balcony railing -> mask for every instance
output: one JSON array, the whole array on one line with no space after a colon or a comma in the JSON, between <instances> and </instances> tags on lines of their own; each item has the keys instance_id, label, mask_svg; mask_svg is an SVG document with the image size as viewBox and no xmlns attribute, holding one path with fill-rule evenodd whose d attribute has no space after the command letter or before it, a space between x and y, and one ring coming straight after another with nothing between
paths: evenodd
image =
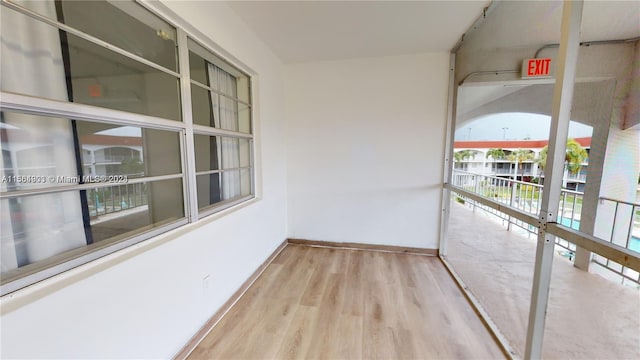
<instances>
[{"instance_id":1,"label":"balcony railing","mask_svg":"<svg viewBox=\"0 0 640 360\"><path fill-rule=\"evenodd\" d=\"M509 175L513 174L513 170L512 169L504 168L496 168L491 170L493 173L498 174L505 175Z\"/></svg>"},{"instance_id":2,"label":"balcony railing","mask_svg":"<svg viewBox=\"0 0 640 360\"><path fill-rule=\"evenodd\" d=\"M570 173L566 175L565 179L570 181L572 180L576 180L581 182L585 182L586 180L586 174L572 174Z\"/></svg>"},{"instance_id":3,"label":"balcony railing","mask_svg":"<svg viewBox=\"0 0 640 360\"><path fill-rule=\"evenodd\" d=\"M526 176L534 176L532 169L516 170L515 174L513 169L503 168L493 168L495 169L491 169L491 172L495 174L499 175Z\"/></svg>"},{"instance_id":4,"label":"balcony railing","mask_svg":"<svg viewBox=\"0 0 640 360\"><path fill-rule=\"evenodd\" d=\"M498 177L454 170L452 176L452 185L459 187L467 191L506 205L537 217L540 211L543 189L541 185ZM640 246L640 238L636 246L634 234L640 233L640 204L617 202L613 205L616 209L615 215L619 220L615 222L610 234L627 233L624 243L612 236L609 241L633 251L640 251L635 247ZM558 223L572 229L579 230L583 198L583 192L562 189L558 206ZM537 235L538 229L529 223L511 217L493 208L470 199L466 199L462 195L455 193L456 198L463 202L469 201L473 208L479 208L500 218L505 222L508 230L514 225L525 230L529 233ZM591 261L622 277L623 281L628 280L640 287L640 278L637 272L622 266L602 256L594 255ZM560 237L556 237L556 245L562 248L561 254L572 261L576 250L576 245ZM628 228L614 227L621 222L626 221L630 224ZM633 215L631 220L622 220L627 213ZM601 198L601 201L617 201L612 199ZM627 210L630 205L632 210Z\"/></svg>"},{"instance_id":5,"label":"balcony railing","mask_svg":"<svg viewBox=\"0 0 640 360\"><path fill-rule=\"evenodd\" d=\"M605 218L599 224L598 230L600 237L612 243L640 253L640 204L636 203L623 201L605 197L600 197L599 212ZM594 254L592 262L613 271L622 277L624 283L625 279L636 283L640 282L640 275L638 272L611 261L605 257Z\"/></svg>"},{"instance_id":6,"label":"balcony railing","mask_svg":"<svg viewBox=\"0 0 640 360\"><path fill-rule=\"evenodd\" d=\"M121 163L122 161L135 160L139 160L139 156L123 155L96 155L95 158L95 163Z\"/></svg>"},{"instance_id":7,"label":"balcony railing","mask_svg":"<svg viewBox=\"0 0 640 360\"><path fill-rule=\"evenodd\" d=\"M113 213L138 207L148 205L148 199L146 191L146 184L142 183L136 183L134 184L125 184L87 190L87 199L89 211L91 217Z\"/></svg>"}]
</instances>

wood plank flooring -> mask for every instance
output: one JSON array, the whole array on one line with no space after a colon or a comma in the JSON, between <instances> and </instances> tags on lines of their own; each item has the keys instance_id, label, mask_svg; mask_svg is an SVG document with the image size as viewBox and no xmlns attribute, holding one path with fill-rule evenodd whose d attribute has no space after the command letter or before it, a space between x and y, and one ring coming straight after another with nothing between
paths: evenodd
<instances>
[{"instance_id":1,"label":"wood plank flooring","mask_svg":"<svg viewBox=\"0 0 640 360\"><path fill-rule=\"evenodd\" d=\"M437 257L394 253L310 247L289 244L245 294L190 355L188 359L375 359L505 359L504 355L472 309Z\"/></svg>"}]
</instances>

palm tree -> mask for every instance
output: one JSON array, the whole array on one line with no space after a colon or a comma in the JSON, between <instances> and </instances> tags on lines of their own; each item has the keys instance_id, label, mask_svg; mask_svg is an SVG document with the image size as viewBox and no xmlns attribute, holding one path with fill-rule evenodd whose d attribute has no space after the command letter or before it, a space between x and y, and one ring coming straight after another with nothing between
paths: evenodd
<instances>
[{"instance_id":1,"label":"palm tree","mask_svg":"<svg viewBox=\"0 0 640 360\"><path fill-rule=\"evenodd\" d=\"M588 154L586 150L574 139L571 138L567 140L566 148L565 163L567 171L572 174L577 174L581 170L582 164L588 159ZM541 151L536 161L539 167L543 172L546 165L547 156L548 150L548 146L545 146Z\"/></svg>"},{"instance_id":2,"label":"palm tree","mask_svg":"<svg viewBox=\"0 0 640 360\"><path fill-rule=\"evenodd\" d=\"M460 150L462 151L455 152L454 155L454 160L457 162L463 161L471 158L475 158L475 152L471 150Z\"/></svg>"},{"instance_id":3,"label":"palm tree","mask_svg":"<svg viewBox=\"0 0 640 360\"><path fill-rule=\"evenodd\" d=\"M490 155L494 160L500 160L505 158L505 153L503 149L497 148L492 148L488 150L486 154L486 158L489 158Z\"/></svg>"},{"instance_id":4,"label":"palm tree","mask_svg":"<svg viewBox=\"0 0 640 360\"><path fill-rule=\"evenodd\" d=\"M454 155L454 159L455 163L459 163L463 161L471 158L475 158L476 152L475 152L471 150L460 150L462 151L455 152ZM461 170L466 171L467 169L464 164L460 164L459 166L455 166L455 168Z\"/></svg>"},{"instance_id":5,"label":"palm tree","mask_svg":"<svg viewBox=\"0 0 640 360\"><path fill-rule=\"evenodd\" d=\"M588 154L586 150L574 139L569 138L567 142L566 149L566 156L565 158L567 169L572 175L578 174L581 169L582 165L588 158Z\"/></svg>"},{"instance_id":6,"label":"palm tree","mask_svg":"<svg viewBox=\"0 0 640 360\"><path fill-rule=\"evenodd\" d=\"M517 149L511 153L508 157L509 161L514 161L518 164L519 168L522 172L521 178L524 178L524 162L529 161L534 159L534 152L530 150L522 149ZM517 171L516 173L516 181L517 179Z\"/></svg>"},{"instance_id":7,"label":"palm tree","mask_svg":"<svg viewBox=\"0 0 640 360\"><path fill-rule=\"evenodd\" d=\"M535 161L538 165L538 166L541 171L541 173L543 172L546 165L547 156L548 152L548 145L546 145L540 152L538 156Z\"/></svg>"}]
</instances>

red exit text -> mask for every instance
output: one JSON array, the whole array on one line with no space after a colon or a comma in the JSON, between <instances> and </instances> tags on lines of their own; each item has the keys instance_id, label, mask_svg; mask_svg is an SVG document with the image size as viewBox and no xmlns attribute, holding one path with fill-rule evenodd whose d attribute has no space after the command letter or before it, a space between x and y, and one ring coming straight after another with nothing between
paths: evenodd
<instances>
[{"instance_id":1,"label":"red exit text","mask_svg":"<svg viewBox=\"0 0 640 360\"><path fill-rule=\"evenodd\" d=\"M528 59L523 62L523 66L522 77L531 77L550 76L550 70L551 58L544 58L540 59L537 58L533 59Z\"/></svg>"}]
</instances>

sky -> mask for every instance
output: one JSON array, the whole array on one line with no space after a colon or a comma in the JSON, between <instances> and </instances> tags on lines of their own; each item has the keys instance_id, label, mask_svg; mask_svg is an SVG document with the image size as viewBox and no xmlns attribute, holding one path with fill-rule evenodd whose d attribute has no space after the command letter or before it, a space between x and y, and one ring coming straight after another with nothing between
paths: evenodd
<instances>
[{"instance_id":1,"label":"sky","mask_svg":"<svg viewBox=\"0 0 640 360\"><path fill-rule=\"evenodd\" d=\"M517 140L530 139L535 140L548 139L551 117L544 115L533 114L527 113L504 113L500 114L494 114L474 120L457 129L455 133L455 140ZM592 134L592 127L571 121L569 129L569 138L584 137L590 137Z\"/></svg>"},{"instance_id":2,"label":"sky","mask_svg":"<svg viewBox=\"0 0 640 360\"><path fill-rule=\"evenodd\" d=\"M137 127L129 126L120 126L122 127L117 127L97 132L95 133L98 135L121 136L128 137L142 137L141 128Z\"/></svg>"}]
</instances>

